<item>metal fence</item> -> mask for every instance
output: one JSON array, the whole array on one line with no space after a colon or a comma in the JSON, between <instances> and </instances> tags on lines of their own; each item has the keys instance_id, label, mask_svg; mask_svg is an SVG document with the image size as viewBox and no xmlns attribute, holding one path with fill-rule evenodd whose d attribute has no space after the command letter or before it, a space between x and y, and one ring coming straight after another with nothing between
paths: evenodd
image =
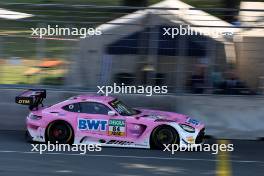
<instances>
[{"instance_id":1,"label":"metal fence","mask_svg":"<svg viewBox=\"0 0 264 176\"><path fill-rule=\"evenodd\" d=\"M264 31L264 9L254 9L250 7L242 9L203 9L193 8L181 3L181 8L171 8L172 6L165 2L148 7L107 6L46 4L39 5L33 4L1 4L0 17L0 85L52 85L58 88L75 87L86 89L96 90L98 85L112 85L113 83L131 85L168 86L169 93L225 94L242 95L262 94L264 86L264 73L263 69L264 63L263 53ZM100 35L92 35L85 38L71 35L36 36L32 36L32 28L47 28L49 24L53 28L100 29ZM232 15L232 24L223 21ZM13 12L19 12L24 14L17 14Z\"/></svg>"}]
</instances>

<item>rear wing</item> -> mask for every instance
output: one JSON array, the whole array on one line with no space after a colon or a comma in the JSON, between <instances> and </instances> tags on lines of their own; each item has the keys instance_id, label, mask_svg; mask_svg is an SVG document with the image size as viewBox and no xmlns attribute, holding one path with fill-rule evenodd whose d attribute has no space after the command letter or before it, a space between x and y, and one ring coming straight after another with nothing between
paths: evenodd
<instances>
[{"instance_id":1,"label":"rear wing","mask_svg":"<svg viewBox=\"0 0 264 176\"><path fill-rule=\"evenodd\" d=\"M19 95L15 97L15 102L18 104L24 105L28 105L30 110L33 110L34 108L38 109L39 105L42 105L43 108L43 101L46 97L46 90L44 89L30 89L28 90L23 92Z\"/></svg>"}]
</instances>

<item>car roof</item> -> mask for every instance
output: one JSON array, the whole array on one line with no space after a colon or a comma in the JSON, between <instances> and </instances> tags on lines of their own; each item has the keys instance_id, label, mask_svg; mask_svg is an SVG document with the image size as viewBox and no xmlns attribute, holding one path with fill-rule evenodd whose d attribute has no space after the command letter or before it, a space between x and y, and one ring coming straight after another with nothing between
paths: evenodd
<instances>
[{"instance_id":1,"label":"car roof","mask_svg":"<svg viewBox=\"0 0 264 176\"><path fill-rule=\"evenodd\" d=\"M50 109L54 109L63 107L64 106L73 103L86 102L96 102L100 103L107 104L112 101L116 99L115 97L99 95L100 94L84 94L75 96L69 98L64 101L60 102L49 107Z\"/></svg>"},{"instance_id":2,"label":"car roof","mask_svg":"<svg viewBox=\"0 0 264 176\"><path fill-rule=\"evenodd\" d=\"M97 94L83 94L81 95L75 96L68 99L68 100L79 101L77 102L82 101L89 101L102 102L107 103L116 99L116 98L110 96L106 96Z\"/></svg>"}]
</instances>

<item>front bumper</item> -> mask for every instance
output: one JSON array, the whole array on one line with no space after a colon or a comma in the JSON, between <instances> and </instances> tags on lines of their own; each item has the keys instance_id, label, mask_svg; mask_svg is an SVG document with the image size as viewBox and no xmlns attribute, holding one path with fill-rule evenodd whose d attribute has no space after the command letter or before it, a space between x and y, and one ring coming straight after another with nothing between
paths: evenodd
<instances>
[{"instance_id":1,"label":"front bumper","mask_svg":"<svg viewBox=\"0 0 264 176\"><path fill-rule=\"evenodd\" d=\"M197 128L194 133L191 133L186 131L179 126L179 124L175 123L171 123L170 125L174 127L178 133L180 138L180 145L183 144L185 145L190 144L203 144L204 141L205 129L204 127L200 129Z\"/></svg>"}]
</instances>

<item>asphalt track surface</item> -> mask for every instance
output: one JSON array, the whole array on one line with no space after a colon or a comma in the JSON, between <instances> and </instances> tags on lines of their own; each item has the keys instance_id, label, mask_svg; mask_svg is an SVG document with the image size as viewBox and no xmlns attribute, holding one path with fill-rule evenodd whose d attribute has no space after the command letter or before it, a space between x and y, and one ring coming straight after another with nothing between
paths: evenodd
<instances>
[{"instance_id":1,"label":"asphalt track surface","mask_svg":"<svg viewBox=\"0 0 264 176\"><path fill-rule=\"evenodd\" d=\"M235 151L222 154L214 155L209 152L178 152L173 155L171 153L157 150L119 148L103 148L101 152L89 152L83 156L78 153L68 152L51 152L43 154L36 152L31 152L32 146L24 141L24 132L20 131L0 131L0 176L48 176L61 175L66 176L70 175L75 176L85 176L89 175L96 176L123 176L164 175L168 176L173 175L193 175L198 176L202 175L206 176L210 175L225 176L229 176L233 175L238 176L263 176L264 166L264 141L252 141L232 140L226 141L234 144ZM219 142L219 140L206 140L206 142L211 144Z\"/></svg>"}]
</instances>

